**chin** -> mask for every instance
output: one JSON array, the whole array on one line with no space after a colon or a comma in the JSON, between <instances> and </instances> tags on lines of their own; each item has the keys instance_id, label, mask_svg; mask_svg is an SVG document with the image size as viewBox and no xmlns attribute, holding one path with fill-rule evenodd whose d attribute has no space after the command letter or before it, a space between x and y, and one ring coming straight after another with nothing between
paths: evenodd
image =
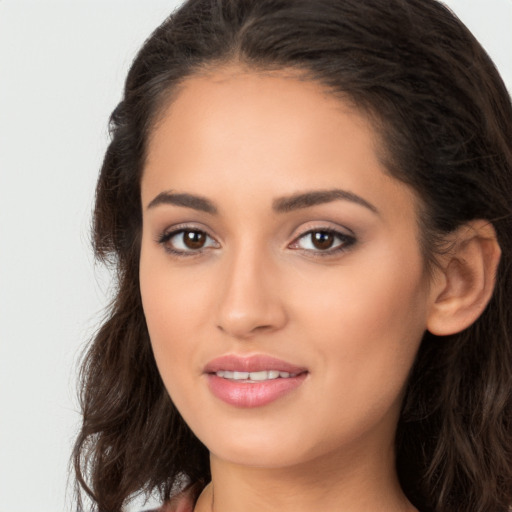
<instances>
[{"instance_id":1,"label":"chin","mask_svg":"<svg viewBox=\"0 0 512 512\"><path fill-rule=\"evenodd\" d=\"M306 454L298 453L297 448L288 450L280 448L273 444L273 447L267 446L263 448L256 446L249 447L245 446L235 446L223 447L217 451L209 451L213 456L230 464L256 468L273 469L286 468L299 465L303 462L307 462L310 458Z\"/></svg>"},{"instance_id":2,"label":"chin","mask_svg":"<svg viewBox=\"0 0 512 512\"><path fill-rule=\"evenodd\" d=\"M298 451L299 446L304 448L304 442L299 442L294 435L287 437L280 432L264 430L250 432L246 429L243 433L235 429L229 429L226 437L220 438L212 436L211 432L205 436L200 437L201 441L206 445L212 455L219 459L226 461L232 464L266 468L275 468L292 466L308 458L305 450Z\"/></svg>"}]
</instances>

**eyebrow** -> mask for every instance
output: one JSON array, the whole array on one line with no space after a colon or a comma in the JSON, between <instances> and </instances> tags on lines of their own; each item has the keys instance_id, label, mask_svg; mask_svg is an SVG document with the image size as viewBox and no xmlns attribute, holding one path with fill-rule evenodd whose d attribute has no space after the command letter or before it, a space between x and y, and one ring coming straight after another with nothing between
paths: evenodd
<instances>
[{"instance_id":1,"label":"eyebrow","mask_svg":"<svg viewBox=\"0 0 512 512\"><path fill-rule=\"evenodd\" d=\"M300 209L306 208L339 200L346 200L362 206L377 214L379 213L376 207L361 197L349 191L338 189L311 191L298 193L288 196L275 199L272 204L273 210L278 213L285 213ZM190 208L210 214L214 215L219 212L213 202L206 198L197 195L186 193L174 193L170 191L160 192L148 205L146 209L151 209L159 205L168 204Z\"/></svg>"},{"instance_id":2,"label":"eyebrow","mask_svg":"<svg viewBox=\"0 0 512 512\"><path fill-rule=\"evenodd\" d=\"M351 192L340 189L332 189L330 190L310 191L291 195L291 196L279 198L273 201L273 208L275 212L284 213L321 204L328 203L337 200L344 200L352 202L362 206L377 214L379 213L376 207L361 197Z\"/></svg>"},{"instance_id":3,"label":"eyebrow","mask_svg":"<svg viewBox=\"0 0 512 512\"><path fill-rule=\"evenodd\" d=\"M217 209L211 201L203 197L186 193L175 193L168 191L166 191L159 194L148 204L147 209L151 209L159 205L168 204L190 208L212 214L217 214Z\"/></svg>"}]
</instances>

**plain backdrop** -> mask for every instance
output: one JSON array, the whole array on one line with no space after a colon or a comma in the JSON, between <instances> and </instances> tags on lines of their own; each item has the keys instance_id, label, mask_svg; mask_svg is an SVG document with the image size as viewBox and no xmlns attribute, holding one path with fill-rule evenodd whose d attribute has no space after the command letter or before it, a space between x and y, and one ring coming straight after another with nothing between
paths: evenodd
<instances>
[{"instance_id":1,"label":"plain backdrop","mask_svg":"<svg viewBox=\"0 0 512 512\"><path fill-rule=\"evenodd\" d=\"M178 4L179 0L0 0L0 512L23 512L34 509L43 512L73 511L72 493L68 490L68 462L79 419L76 392L77 361L84 346L97 327L108 299L110 278L104 269L95 265L92 256L89 231L96 177L107 142L107 121L110 113L120 99L123 80L135 52L149 34ZM448 4L471 29L493 58L510 90L512 86L512 0L449 0Z\"/></svg>"}]
</instances>

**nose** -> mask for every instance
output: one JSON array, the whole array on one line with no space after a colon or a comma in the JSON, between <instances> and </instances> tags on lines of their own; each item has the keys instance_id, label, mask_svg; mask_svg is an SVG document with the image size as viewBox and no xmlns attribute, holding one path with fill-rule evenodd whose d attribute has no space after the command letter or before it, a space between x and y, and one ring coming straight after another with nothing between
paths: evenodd
<instances>
[{"instance_id":1,"label":"nose","mask_svg":"<svg viewBox=\"0 0 512 512\"><path fill-rule=\"evenodd\" d=\"M272 262L262 256L261 251L257 252L247 253L233 257L230 261L225 261L225 268L222 273L218 308L217 327L226 334L239 339L250 339L258 333L271 332L282 329L287 322L287 315L284 300L284 291L280 285L278 270Z\"/></svg>"}]
</instances>

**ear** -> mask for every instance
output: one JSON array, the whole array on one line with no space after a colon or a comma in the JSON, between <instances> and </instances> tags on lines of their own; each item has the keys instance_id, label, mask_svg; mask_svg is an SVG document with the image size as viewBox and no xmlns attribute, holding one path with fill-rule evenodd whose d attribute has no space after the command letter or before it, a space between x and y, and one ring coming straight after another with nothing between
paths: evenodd
<instances>
[{"instance_id":1,"label":"ear","mask_svg":"<svg viewBox=\"0 0 512 512\"><path fill-rule=\"evenodd\" d=\"M431 306L427 320L427 328L432 334L441 336L453 334L462 331L476 321L482 313L490 300L494 289L498 264L500 260L501 252L493 225L489 221L481 220L474 220L462 226L448 237L453 247L439 258L440 274L432 286L432 299Z\"/></svg>"}]
</instances>

